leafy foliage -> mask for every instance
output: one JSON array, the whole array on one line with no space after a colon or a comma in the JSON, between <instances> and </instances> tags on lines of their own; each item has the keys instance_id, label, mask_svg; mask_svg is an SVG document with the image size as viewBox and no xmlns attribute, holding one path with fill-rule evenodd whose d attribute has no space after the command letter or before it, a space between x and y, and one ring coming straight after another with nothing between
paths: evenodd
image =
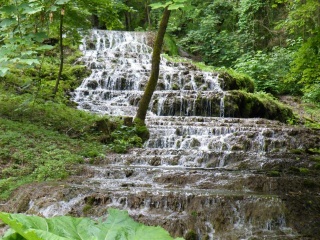
<instances>
[{"instance_id":1,"label":"leafy foliage","mask_svg":"<svg viewBox=\"0 0 320 240\"><path fill-rule=\"evenodd\" d=\"M247 74L253 78L255 82L258 91L262 91L273 94L277 95L287 91L292 91L292 88L284 86L284 80L289 72L290 64L292 60L292 52L290 49L282 48L274 48L273 51L269 52L258 51L252 54L248 53L243 55L237 59L234 69L239 72Z\"/></svg>"},{"instance_id":2,"label":"leafy foliage","mask_svg":"<svg viewBox=\"0 0 320 240\"><path fill-rule=\"evenodd\" d=\"M310 101L316 103L320 103L320 42L320 34L308 39L308 41L302 45L300 49L295 53L293 61L291 65L291 71L286 80L286 82L292 86L296 85L295 86L303 92L305 100Z\"/></svg>"},{"instance_id":3,"label":"leafy foliage","mask_svg":"<svg viewBox=\"0 0 320 240\"><path fill-rule=\"evenodd\" d=\"M13 229L8 231L2 239L3 240L23 239L30 240L45 240L49 239L64 240L70 239L75 240L108 240L108 239L112 240L116 239L121 240L131 240L135 239L144 240L150 240L154 239L169 240L174 239L163 228L159 227L146 226L142 224L138 223L131 219L126 211L122 211L115 209L108 209L108 219L104 222L97 222L87 218L75 218L67 216L60 216L46 219L35 216L30 216L19 214L0 213L0 219L11 227Z\"/></svg>"},{"instance_id":4,"label":"leafy foliage","mask_svg":"<svg viewBox=\"0 0 320 240\"><path fill-rule=\"evenodd\" d=\"M138 126L130 127L124 125L120 125L116 130L111 133L112 143L111 143L107 146L112 150L117 153L123 153L127 152L129 148L131 148L135 146L138 147L142 147L143 140L138 136Z\"/></svg>"},{"instance_id":5,"label":"leafy foliage","mask_svg":"<svg viewBox=\"0 0 320 240\"><path fill-rule=\"evenodd\" d=\"M190 10L187 21L190 22L192 17L194 20L194 24L190 24L190 28L185 37L180 42L182 46L195 55L201 55L205 63L217 66L229 66L239 54L240 47L238 39L231 26L235 20L236 16L235 10L231 1L216 1L213 3L203 3L200 9Z\"/></svg>"}]
</instances>

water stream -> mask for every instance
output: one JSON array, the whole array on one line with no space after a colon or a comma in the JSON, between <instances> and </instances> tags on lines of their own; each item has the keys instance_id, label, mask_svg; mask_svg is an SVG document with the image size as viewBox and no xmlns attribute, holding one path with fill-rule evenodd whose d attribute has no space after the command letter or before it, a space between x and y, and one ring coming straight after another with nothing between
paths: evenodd
<instances>
[{"instance_id":1,"label":"water stream","mask_svg":"<svg viewBox=\"0 0 320 240\"><path fill-rule=\"evenodd\" d=\"M142 149L134 149L128 154L109 154L102 165L86 165L88 176L84 181L74 182L68 198L52 204L36 205L33 201L28 211L40 212L46 216L70 213L77 215L89 214L84 206L90 206L89 215L95 217L105 216L107 207L115 207L128 210L131 216L144 223L164 226L173 236L183 236L192 231L197 234L197 239L299 239L299 234L287 223L285 203L274 193L279 184L278 178L267 177L261 170L276 163L283 161L284 156L291 160L289 149L298 149L303 147L304 139L298 136L300 130L275 121L257 118L247 119L232 118L226 115L224 97L226 93L219 85L223 82L218 73L202 72L190 63L175 63L162 58L161 62L159 84L150 104L146 122L151 136ZM81 60L92 70L91 75L84 80L74 93L74 101L79 104L79 108L102 114L134 116L150 72L152 34L135 32L124 32L93 30L91 34L84 38L81 48L84 55Z\"/></svg>"}]
</instances>

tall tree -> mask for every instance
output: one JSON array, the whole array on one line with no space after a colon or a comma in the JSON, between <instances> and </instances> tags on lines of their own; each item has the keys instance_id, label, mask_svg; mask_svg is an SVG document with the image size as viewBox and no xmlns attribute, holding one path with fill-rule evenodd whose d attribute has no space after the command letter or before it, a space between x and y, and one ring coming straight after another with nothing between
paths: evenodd
<instances>
[{"instance_id":1,"label":"tall tree","mask_svg":"<svg viewBox=\"0 0 320 240\"><path fill-rule=\"evenodd\" d=\"M53 97L55 97L56 93L57 93L62 74L64 61L64 55L63 38L63 22L65 11L64 5L63 7L62 5L60 16L59 36L59 40L60 58L60 63L58 75L55 86L53 94Z\"/></svg>"},{"instance_id":2,"label":"tall tree","mask_svg":"<svg viewBox=\"0 0 320 240\"><path fill-rule=\"evenodd\" d=\"M167 28L170 16L171 10L177 9L184 6L183 4L187 0L174 0L174 2L170 1L163 4L159 3L152 4L153 9L160 8L164 8L160 24L154 44L152 56L152 62L151 71L147 86L141 99L138 108L137 113L134 120L136 124L141 125L145 125L145 120L149 104L156 87L158 81L160 66L160 56L162 48L164 36Z\"/></svg>"}]
</instances>

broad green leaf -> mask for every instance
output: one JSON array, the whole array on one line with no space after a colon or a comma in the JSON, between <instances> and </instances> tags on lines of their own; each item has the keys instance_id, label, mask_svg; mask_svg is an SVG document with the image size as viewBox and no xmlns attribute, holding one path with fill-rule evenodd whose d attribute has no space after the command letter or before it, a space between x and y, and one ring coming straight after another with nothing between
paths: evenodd
<instances>
[{"instance_id":1,"label":"broad green leaf","mask_svg":"<svg viewBox=\"0 0 320 240\"><path fill-rule=\"evenodd\" d=\"M35 42L41 43L47 38L48 38L47 34L44 32L40 32L36 33L29 34L26 36L30 39L32 39L32 41L37 41Z\"/></svg>"},{"instance_id":2,"label":"broad green leaf","mask_svg":"<svg viewBox=\"0 0 320 240\"><path fill-rule=\"evenodd\" d=\"M138 223L133 220L129 217L128 213L124 211L120 211L116 209L109 209L108 212L109 214L107 219L105 223L102 223L102 224L104 231L100 234L98 239L110 240L113 239L127 239L125 236L126 234L131 235L134 233L134 229L138 226Z\"/></svg>"},{"instance_id":3,"label":"broad green leaf","mask_svg":"<svg viewBox=\"0 0 320 240\"><path fill-rule=\"evenodd\" d=\"M22 214L18 214L0 213L0 219L11 227L14 231L7 232L3 239L4 240L20 240L18 233L26 239L31 240L110 240L174 240L167 231L160 227L145 226L145 225L136 222L128 216L128 212L115 209L109 209L108 212L109 213L108 218L105 222L96 222L88 218L75 218L67 216L62 216L46 219L35 216L29 216Z\"/></svg>"},{"instance_id":4,"label":"broad green leaf","mask_svg":"<svg viewBox=\"0 0 320 240\"><path fill-rule=\"evenodd\" d=\"M174 0L174 3L180 3L178 4L182 3L185 3L189 1L190 0Z\"/></svg>"},{"instance_id":5,"label":"broad green leaf","mask_svg":"<svg viewBox=\"0 0 320 240\"><path fill-rule=\"evenodd\" d=\"M157 2L159 3L150 4L149 6L153 9L163 8L166 6L164 4Z\"/></svg>"},{"instance_id":6,"label":"broad green leaf","mask_svg":"<svg viewBox=\"0 0 320 240\"><path fill-rule=\"evenodd\" d=\"M17 24L17 20L13 18L7 18L3 20L2 20L0 24L0 27L6 28L7 27Z\"/></svg>"},{"instance_id":7,"label":"broad green leaf","mask_svg":"<svg viewBox=\"0 0 320 240\"><path fill-rule=\"evenodd\" d=\"M18 233L26 239L41 240L41 238L38 238L34 232L33 233L32 229L37 228L39 229L44 228L46 229L45 225L46 227L45 219L35 216L27 216L20 214L14 214L4 213L0 212L0 218L3 222L7 224L12 228Z\"/></svg>"},{"instance_id":8,"label":"broad green leaf","mask_svg":"<svg viewBox=\"0 0 320 240\"><path fill-rule=\"evenodd\" d=\"M136 230L135 236L129 239L136 240L148 240L152 239L155 240L172 239L167 231L160 227L153 227L142 225L140 225Z\"/></svg>"},{"instance_id":9,"label":"broad green leaf","mask_svg":"<svg viewBox=\"0 0 320 240\"><path fill-rule=\"evenodd\" d=\"M12 5L7 5L9 6L5 6L0 9L0 11L6 13L6 14L10 14L15 13L17 9L16 6Z\"/></svg>"},{"instance_id":10,"label":"broad green leaf","mask_svg":"<svg viewBox=\"0 0 320 240\"><path fill-rule=\"evenodd\" d=\"M43 6L38 2L34 3L25 3L20 5L19 9L20 9L22 14L26 14L31 15L39 12L43 10Z\"/></svg>"},{"instance_id":11,"label":"broad green leaf","mask_svg":"<svg viewBox=\"0 0 320 240\"><path fill-rule=\"evenodd\" d=\"M51 50L55 47L54 46L48 45L43 45L36 48L37 51L42 51Z\"/></svg>"},{"instance_id":12,"label":"broad green leaf","mask_svg":"<svg viewBox=\"0 0 320 240\"><path fill-rule=\"evenodd\" d=\"M53 12L57 11L58 7L56 5L52 5L48 10L48 12Z\"/></svg>"},{"instance_id":13,"label":"broad green leaf","mask_svg":"<svg viewBox=\"0 0 320 240\"><path fill-rule=\"evenodd\" d=\"M40 64L39 60L37 59L19 59L17 62L29 65L38 64Z\"/></svg>"},{"instance_id":14,"label":"broad green leaf","mask_svg":"<svg viewBox=\"0 0 320 240\"><path fill-rule=\"evenodd\" d=\"M6 74L9 70L9 68L4 67L0 67L0 76L2 77L6 75Z\"/></svg>"},{"instance_id":15,"label":"broad green leaf","mask_svg":"<svg viewBox=\"0 0 320 240\"><path fill-rule=\"evenodd\" d=\"M169 6L168 9L171 10L176 10L180 8L183 8L185 6L182 4L173 4Z\"/></svg>"},{"instance_id":16,"label":"broad green leaf","mask_svg":"<svg viewBox=\"0 0 320 240\"><path fill-rule=\"evenodd\" d=\"M13 229L9 229L3 237L2 239L0 236L0 240L25 240L25 238L23 237L15 231Z\"/></svg>"},{"instance_id":17,"label":"broad green leaf","mask_svg":"<svg viewBox=\"0 0 320 240\"><path fill-rule=\"evenodd\" d=\"M173 3L172 1L167 1L169 2L163 3L158 2L156 3L150 4L149 6L153 9L165 8L166 7Z\"/></svg>"},{"instance_id":18,"label":"broad green leaf","mask_svg":"<svg viewBox=\"0 0 320 240\"><path fill-rule=\"evenodd\" d=\"M33 51L23 51L25 52L21 52L20 55L26 57L24 56L29 56L38 52Z\"/></svg>"},{"instance_id":19,"label":"broad green leaf","mask_svg":"<svg viewBox=\"0 0 320 240\"><path fill-rule=\"evenodd\" d=\"M66 4L71 0L58 0L54 3L57 5L62 5Z\"/></svg>"}]
</instances>

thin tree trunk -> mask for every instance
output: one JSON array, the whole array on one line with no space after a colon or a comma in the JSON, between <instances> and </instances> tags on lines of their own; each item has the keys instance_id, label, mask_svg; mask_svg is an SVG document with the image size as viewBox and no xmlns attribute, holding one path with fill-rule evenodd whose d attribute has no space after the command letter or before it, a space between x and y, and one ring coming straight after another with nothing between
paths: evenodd
<instances>
[{"instance_id":1,"label":"thin tree trunk","mask_svg":"<svg viewBox=\"0 0 320 240\"><path fill-rule=\"evenodd\" d=\"M158 81L160 64L160 56L164 37L168 23L171 11L170 11L167 6L164 10L156 38L154 45L152 57L152 61L151 72L149 80L143 95L140 101L135 119L134 118L135 123L144 125L145 124L145 120L148 108L150 102Z\"/></svg>"},{"instance_id":2,"label":"thin tree trunk","mask_svg":"<svg viewBox=\"0 0 320 240\"><path fill-rule=\"evenodd\" d=\"M63 69L64 56L63 47L63 22L64 12L64 8L61 9L60 22L60 28L59 33L60 43L59 48L60 46L60 64L58 76L54 90L53 95L53 97L55 97L57 92L58 92L58 88L62 73Z\"/></svg>"},{"instance_id":3,"label":"thin tree trunk","mask_svg":"<svg viewBox=\"0 0 320 240\"><path fill-rule=\"evenodd\" d=\"M147 0L145 4L146 16L148 24L148 28L151 28L151 21L150 14L149 5L149 1Z\"/></svg>"}]
</instances>

